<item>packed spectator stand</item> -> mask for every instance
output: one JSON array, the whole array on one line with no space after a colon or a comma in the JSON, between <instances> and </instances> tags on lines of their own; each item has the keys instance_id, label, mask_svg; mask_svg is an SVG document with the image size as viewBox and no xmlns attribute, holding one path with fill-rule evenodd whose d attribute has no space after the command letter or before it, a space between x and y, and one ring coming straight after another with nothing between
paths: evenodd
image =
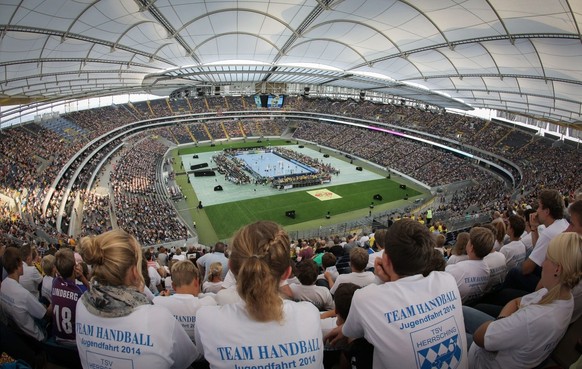
<instances>
[{"instance_id":1,"label":"packed spectator stand","mask_svg":"<svg viewBox=\"0 0 582 369\"><path fill-rule=\"evenodd\" d=\"M550 140L507 126L474 118L445 113L437 113L416 108L354 100L340 101L331 99L295 97L286 98L285 111L299 111L364 119L371 124L426 134L436 141L441 137L441 142L490 159L517 176L514 189L507 189L502 181L449 152L391 135L352 126L292 119L263 119L257 118L233 120L202 120L195 123L185 121L159 129L156 133L172 144L252 137L277 136L288 130L297 139L304 139L406 174L432 187L436 187L468 178L474 179L473 185L454 194L450 202L441 202L438 211L444 211L448 215L463 215L470 206L486 209L506 202L509 196L516 194L513 200L520 202L519 196L534 198L541 187L559 188L562 193L569 193L580 185L580 178L572 168L581 168L581 157L576 149L568 145L556 146ZM67 226L75 197L79 194L85 197L93 191L84 187L88 182L88 176L99 163L103 153L119 144L126 136L122 134L116 138L111 132L123 132L123 127L140 119L152 119L162 117L184 117L207 113L213 114L257 109L252 97L230 97L215 96L204 98L188 98L180 102L167 99L126 104L75 112L60 116L59 120L69 122L65 129L62 123L52 125L32 123L1 131L2 193L11 198L19 198L19 208L38 224L49 229L55 229L60 214L62 225L59 230L65 234L71 232ZM53 191L48 188L69 161L69 165ZM509 159L519 167L520 171L506 162L495 159L496 156ZM76 176L74 172L87 158L91 157ZM75 177L70 192L67 188L71 177ZM58 235L57 229L49 231L50 235ZM571 158L571 162L563 161L564 157Z\"/></svg>"}]
</instances>

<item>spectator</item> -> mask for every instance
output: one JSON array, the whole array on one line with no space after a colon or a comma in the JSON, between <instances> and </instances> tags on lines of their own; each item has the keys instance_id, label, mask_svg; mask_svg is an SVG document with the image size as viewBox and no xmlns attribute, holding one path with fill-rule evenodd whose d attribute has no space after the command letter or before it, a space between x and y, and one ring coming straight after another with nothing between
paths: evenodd
<instances>
[{"instance_id":1,"label":"spectator","mask_svg":"<svg viewBox=\"0 0 582 369\"><path fill-rule=\"evenodd\" d=\"M483 227L490 229L496 238L490 252L483 259L489 268L490 272L489 281L485 289L485 293L495 292L501 289L503 283L506 277L507 271L505 255L494 248L498 244L503 245L502 241L505 235L506 228L503 222L484 224ZM499 233L503 231L503 235Z\"/></svg>"},{"instance_id":2,"label":"spectator","mask_svg":"<svg viewBox=\"0 0 582 369\"><path fill-rule=\"evenodd\" d=\"M2 260L4 267L8 274L7 278L2 281L0 292L0 303L4 314L8 321L8 325L13 325L17 327L27 335L39 341L43 341L46 338L45 325L38 324L35 320L39 320L50 317L50 307L48 309L44 306L27 290L18 282L23 273L24 263L22 259L22 253L16 248L10 247L5 250Z\"/></svg>"},{"instance_id":3,"label":"spectator","mask_svg":"<svg viewBox=\"0 0 582 369\"><path fill-rule=\"evenodd\" d=\"M470 239L470 236L468 232L460 232L456 238L455 244L449 257L447 261L447 265L454 264L464 260L468 260L468 256L466 251L466 247Z\"/></svg>"},{"instance_id":4,"label":"spectator","mask_svg":"<svg viewBox=\"0 0 582 369\"><path fill-rule=\"evenodd\" d=\"M72 345L76 345L76 337L75 333L76 327L76 309L77 303L84 291L76 283L76 276L83 277L80 265L76 265L75 258L72 250L65 247L59 250L55 255L55 266L58 273L53 282L51 293L51 297L53 302L52 333L57 342Z\"/></svg>"},{"instance_id":5,"label":"spectator","mask_svg":"<svg viewBox=\"0 0 582 369\"><path fill-rule=\"evenodd\" d=\"M572 314L574 302L571 290L579 282L582 275L582 237L575 232L561 233L552 239L547 249L547 255L543 264L541 281L542 289L511 301L502 309L496 320L488 315L467 307L463 308L467 329L474 341L470 347L469 356L471 367L478 368L530 368L538 366L553 350L567 329Z\"/></svg>"},{"instance_id":6,"label":"spectator","mask_svg":"<svg viewBox=\"0 0 582 369\"><path fill-rule=\"evenodd\" d=\"M561 194L555 190L545 190L540 193L538 200L538 207L535 213L531 214L529 219L532 233L532 244L534 248L530 255L522 264L521 270L515 269L509 271L505 286L511 288L523 290L529 292L533 292L539 281L541 273L541 267L546 255L546 250L552 238L565 230L568 226L568 222L563 218L564 210L564 202ZM538 226L542 224L546 228L539 233Z\"/></svg>"},{"instance_id":7,"label":"spectator","mask_svg":"<svg viewBox=\"0 0 582 369\"><path fill-rule=\"evenodd\" d=\"M353 283L362 287L363 287L375 282L376 279L373 272L365 271L368 262L369 256L366 250L360 247L355 247L350 252L350 261L351 273L344 274L340 274L334 282L330 274L325 275L330 287L330 291L333 295L341 283Z\"/></svg>"},{"instance_id":8,"label":"spectator","mask_svg":"<svg viewBox=\"0 0 582 369\"><path fill-rule=\"evenodd\" d=\"M467 250L468 260L447 266L446 271L454 276L457 285L462 298L463 304L473 303L482 297L489 280L490 273L489 268L483 258L489 254L493 246L494 240L494 235L489 229L481 227L474 227L469 231L470 239L467 245Z\"/></svg>"},{"instance_id":9,"label":"spectator","mask_svg":"<svg viewBox=\"0 0 582 369\"><path fill-rule=\"evenodd\" d=\"M374 367L395 368L408 368L417 367L420 359L423 367L441 367L457 365L463 368L467 367L467 348L461 307L461 297L452 276L444 272L432 272L426 277L421 276L433 254L434 239L426 227L415 221L404 219L396 222L388 229L385 239L385 251L383 257L376 260L375 273L384 283L378 285L372 284L355 292L353 298L350 311L345 321L325 337L332 345L343 341L344 336L354 338L363 337L374 346L373 362ZM435 329L442 333L437 335L433 333ZM435 314L437 304L440 314ZM443 352L438 347L447 347Z\"/></svg>"},{"instance_id":10,"label":"spectator","mask_svg":"<svg viewBox=\"0 0 582 369\"><path fill-rule=\"evenodd\" d=\"M18 282L27 290L38 300L39 298L39 287L42 282L43 278L39 271L33 263L33 250L29 244L23 244L20 248L21 257L23 261L23 273Z\"/></svg>"},{"instance_id":11,"label":"spectator","mask_svg":"<svg viewBox=\"0 0 582 369\"><path fill-rule=\"evenodd\" d=\"M372 368L373 364L373 359L374 347L364 338L357 338L349 343L343 350L340 358L339 369L346 369L351 368L359 369ZM338 287L333 299L336 306L335 310L337 318L337 324L343 324L346 320L349 314L350 309L354 293L361 287L351 283L345 283Z\"/></svg>"},{"instance_id":12,"label":"spectator","mask_svg":"<svg viewBox=\"0 0 582 369\"><path fill-rule=\"evenodd\" d=\"M279 295L279 284L287 279L291 273L290 260L290 243L288 235L278 224L267 221L261 221L243 227L233 236L230 260L231 270L236 277L238 293L244 302L215 307L209 306L203 307L197 312L196 335L196 342L201 342L204 355L212 368L223 368L236 366L267 365L276 357L284 357L291 361L303 362L306 368L323 368L323 343L321 339L321 324L318 310L311 303L282 300ZM244 345L252 350L232 351ZM236 334L221 334L233 329L236 326ZM294 350L290 345L301 345L304 349Z\"/></svg>"},{"instance_id":13,"label":"spectator","mask_svg":"<svg viewBox=\"0 0 582 369\"><path fill-rule=\"evenodd\" d=\"M221 262L213 262L209 268L208 280L203 283L203 293L218 293L222 289L223 283L222 274L223 276L223 266Z\"/></svg>"},{"instance_id":14,"label":"spectator","mask_svg":"<svg viewBox=\"0 0 582 369\"><path fill-rule=\"evenodd\" d=\"M131 363L132 367L184 368L190 365L198 355L196 348L180 324L165 308L150 304L143 292L145 285L141 272L142 254L140 246L135 238L122 230L113 230L95 237L84 237L81 242L81 254L84 260L92 266L93 274L90 290L83 294L77 305L76 322L76 341L83 367L102 366L102 360L115 360ZM115 350L121 343L126 349L122 352Z\"/></svg>"},{"instance_id":15,"label":"spectator","mask_svg":"<svg viewBox=\"0 0 582 369\"><path fill-rule=\"evenodd\" d=\"M196 264L197 264L203 276L204 281L208 280L210 265L215 262L220 262L222 265L222 273L221 278L224 279L228 270L228 260L225 255L226 245L222 242L217 242L214 247L214 251L211 253L207 253L201 257L196 260Z\"/></svg>"},{"instance_id":16,"label":"spectator","mask_svg":"<svg viewBox=\"0 0 582 369\"><path fill-rule=\"evenodd\" d=\"M44 274L42 281L41 288L41 301L47 306L52 303L51 293L53 281L56 273L55 262L55 257L49 254L42 258L41 266Z\"/></svg>"},{"instance_id":17,"label":"spectator","mask_svg":"<svg viewBox=\"0 0 582 369\"><path fill-rule=\"evenodd\" d=\"M172 278L172 283L175 294L168 296L158 296L154 298L153 303L167 308L176 319L182 326L192 341L196 344L194 332L196 321L196 313L200 307L210 305L216 305L215 300L211 297L198 298L200 291L200 274L196 266L188 260L178 262L173 265L171 270Z\"/></svg>"},{"instance_id":18,"label":"spectator","mask_svg":"<svg viewBox=\"0 0 582 369\"><path fill-rule=\"evenodd\" d=\"M291 290L293 299L296 301L309 301L321 311L333 310L335 307L332 296L329 289L325 287L315 285L318 274L318 268L316 263L312 260L302 260L297 266L297 277L301 284L289 283L289 287Z\"/></svg>"},{"instance_id":19,"label":"spectator","mask_svg":"<svg viewBox=\"0 0 582 369\"><path fill-rule=\"evenodd\" d=\"M526 254L526 247L521 240L521 237L525 230L525 222L523 218L517 215L511 215L508 219L507 235L509 236L510 242L502 247L500 251L505 255L507 271L517 267L521 267L521 263L525 260Z\"/></svg>"}]
</instances>

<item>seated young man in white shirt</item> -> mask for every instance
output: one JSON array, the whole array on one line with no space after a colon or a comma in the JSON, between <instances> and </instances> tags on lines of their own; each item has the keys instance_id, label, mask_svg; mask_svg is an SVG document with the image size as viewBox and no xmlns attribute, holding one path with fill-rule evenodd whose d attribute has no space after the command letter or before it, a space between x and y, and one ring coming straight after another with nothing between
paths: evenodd
<instances>
[{"instance_id":1,"label":"seated young man in white shirt","mask_svg":"<svg viewBox=\"0 0 582 369\"><path fill-rule=\"evenodd\" d=\"M326 278L330 286L330 292L334 294L338 286L347 282L353 283L361 287L363 287L375 282L376 278L373 272L365 271L368 263L369 255L365 249L359 247L355 247L350 252L350 261L351 273L344 274L340 274L334 282L332 278L326 274Z\"/></svg>"},{"instance_id":2,"label":"seated young man in white shirt","mask_svg":"<svg viewBox=\"0 0 582 369\"><path fill-rule=\"evenodd\" d=\"M510 270L515 267L520 267L522 262L526 259L526 246L520 239L525 230L525 220L521 217L517 215L511 215L508 219L508 224L507 233L510 239L510 242L501 248L500 252L504 254L506 258L506 262L507 270Z\"/></svg>"},{"instance_id":3,"label":"seated young man in white shirt","mask_svg":"<svg viewBox=\"0 0 582 369\"><path fill-rule=\"evenodd\" d=\"M42 283L43 277L33 263L33 250L29 244L25 244L20 247L20 252L21 258L23 262L23 273L19 279L19 283L27 290L37 299L39 299L39 285Z\"/></svg>"},{"instance_id":4,"label":"seated young man in white shirt","mask_svg":"<svg viewBox=\"0 0 582 369\"><path fill-rule=\"evenodd\" d=\"M16 326L26 334L39 341L43 341L46 337L45 327L39 325L36 321L50 316L51 308L47 309L28 291L19 283L19 279L22 275L23 271L23 263L20 252L17 248L8 247L3 256L3 265L8 274L7 278L2 281L0 292L0 304L3 312L9 323Z\"/></svg>"},{"instance_id":5,"label":"seated young man in white shirt","mask_svg":"<svg viewBox=\"0 0 582 369\"><path fill-rule=\"evenodd\" d=\"M449 273L434 271L423 276L427 265L433 256L434 238L425 225L409 219L402 219L391 226L386 234L385 251L381 259L377 259L374 269L377 276L383 283L378 285L372 284L358 290L354 294L349 313L345 322L330 332L323 340L333 345L339 344L345 337L354 338L363 337L374 346L373 361L373 368L385 368L448 367L467 368L467 346L460 294L453 277Z\"/></svg>"},{"instance_id":6,"label":"seated young man in white shirt","mask_svg":"<svg viewBox=\"0 0 582 369\"><path fill-rule=\"evenodd\" d=\"M455 279L464 304L468 304L473 303L482 297L489 281L490 270L483 258L489 254L493 247L495 240L493 233L489 229L482 227L473 227L470 231L470 239L466 248L469 259L446 267L445 271L453 275Z\"/></svg>"},{"instance_id":7,"label":"seated young man in white shirt","mask_svg":"<svg viewBox=\"0 0 582 369\"><path fill-rule=\"evenodd\" d=\"M154 305L161 305L168 309L182 326L190 338L196 345L194 332L196 319L196 313L201 306L212 305L216 305L216 301L210 296L199 298L200 290L200 276L198 268L190 260L182 260L173 264L171 269L172 281L172 286L176 293L169 296L160 295L155 297L153 300Z\"/></svg>"},{"instance_id":8,"label":"seated young man in white shirt","mask_svg":"<svg viewBox=\"0 0 582 369\"><path fill-rule=\"evenodd\" d=\"M295 301L306 301L310 302L314 305L321 311L333 310L335 307L332 296L328 288L321 286L316 286L315 283L317 279L318 271L318 266L312 259L301 261L297 266L297 271L296 275L301 284L297 284L293 283L288 285L292 292L292 296Z\"/></svg>"}]
</instances>

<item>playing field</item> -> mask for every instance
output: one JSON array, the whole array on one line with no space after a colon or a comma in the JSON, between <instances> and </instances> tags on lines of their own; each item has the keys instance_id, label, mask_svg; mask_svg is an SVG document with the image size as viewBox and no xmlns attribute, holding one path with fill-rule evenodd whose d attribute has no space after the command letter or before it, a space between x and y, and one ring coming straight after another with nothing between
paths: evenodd
<instances>
[{"instance_id":1,"label":"playing field","mask_svg":"<svg viewBox=\"0 0 582 369\"><path fill-rule=\"evenodd\" d=\"M206 244L230 238L237 229L246 224L259 220L272 220L286 226L298 227L305 222L305 229L317 227L313 221L320 220L327 225L345 215L353 212L355 217L367 216L373 202L374 209L385 208L388 204L401 199L407 194L411 199L422 193L409 186L405 191L399 187L402 181L397 182L386 178L384 174L377 171L364 169L358 172L356 166L339 155L331 155L323 160L342 171L339 175L333 177L331 183L287 190L276 190L267 185L235 185L227 181L219 174L215 177L195 177L190 173L188 183L186 175L178 175L176 180L183 188L183 193L187 195L188 209L197 225L200 242ZM174 153L174 157L183 163L184 168L207 161L212 167L211 158L215 150L238 145L233 144L216 147L201 147L180 149L180 154ZM269 142L271 146L284 145L305 155L318 158L324 156L320 152L306 147L299 149L297 145L291 145L283 140ZM287 217L285 212L295 210L295 218ZM215 184L224 187L223 191L213 191ZM197 208L198 201L202 201L204 206L202 210ZM382 201L373 198L377 194L381 195ZM176 172L180 172L179 164L175 163ZM243 146L256 146L256 143L247 143ZM325 219L329 212L331 219Z\"/></svg>"},{"instance_id":2,"label":"playing field","mask_svg":"<svg viewBox=\"0 0 582 369\"><path fill-rule=\"evenodd\" d=\"M402 199L403 194L402 190L398 188L399 184L393 181L384 179L334 186L328 186L324 188L339 197L322 201L317 197L308 193L312 188L306 188L301 192L284 193L276 195L227 203L205 207L206 213L210 219L219 239L230 237L234 231L246 224L259 220L273 220L285 226L310 221L316 219L324 219L329 211L331 216L363 208L369 208L372 202L376 205ZM291 210L295 210L295 219L286 216L285 212ZM406 191L413 197L420 193L411 189ZM375 194L382 194L382 201L372 199Z\"/></svg>"}]
</instances>

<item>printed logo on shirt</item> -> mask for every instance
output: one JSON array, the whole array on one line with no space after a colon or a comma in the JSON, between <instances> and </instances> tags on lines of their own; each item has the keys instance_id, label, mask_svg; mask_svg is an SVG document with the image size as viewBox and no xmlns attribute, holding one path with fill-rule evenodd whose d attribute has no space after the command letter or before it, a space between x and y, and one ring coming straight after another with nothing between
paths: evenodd
<instances>
[{"instance_id":1,"label":"printed logo on shirt","mask_svg":"<svg viewBox=\"0 0 582 369\"><path fill-rule=\"evenodd\" d=\"M87 362L90 368L109 369L134 369L134 365L133 360L129 359L120 358L96 353L91 351L87 351L86 356Z\"/></svg>"},{"instance_id":2,"label":"printed logo on shirt","mask_svg":"<svg viewBox=\"0 0 582 369\"><path fill-rule=\"evenodd\" d=\"M461 361L462 355L462 343L460 334L465 334L459 331L459 329L453 316L433 325L410 333L411 340L416 352L418 369L440 368L447 369L457 368Z\"/></svg>"}]
</instances>

